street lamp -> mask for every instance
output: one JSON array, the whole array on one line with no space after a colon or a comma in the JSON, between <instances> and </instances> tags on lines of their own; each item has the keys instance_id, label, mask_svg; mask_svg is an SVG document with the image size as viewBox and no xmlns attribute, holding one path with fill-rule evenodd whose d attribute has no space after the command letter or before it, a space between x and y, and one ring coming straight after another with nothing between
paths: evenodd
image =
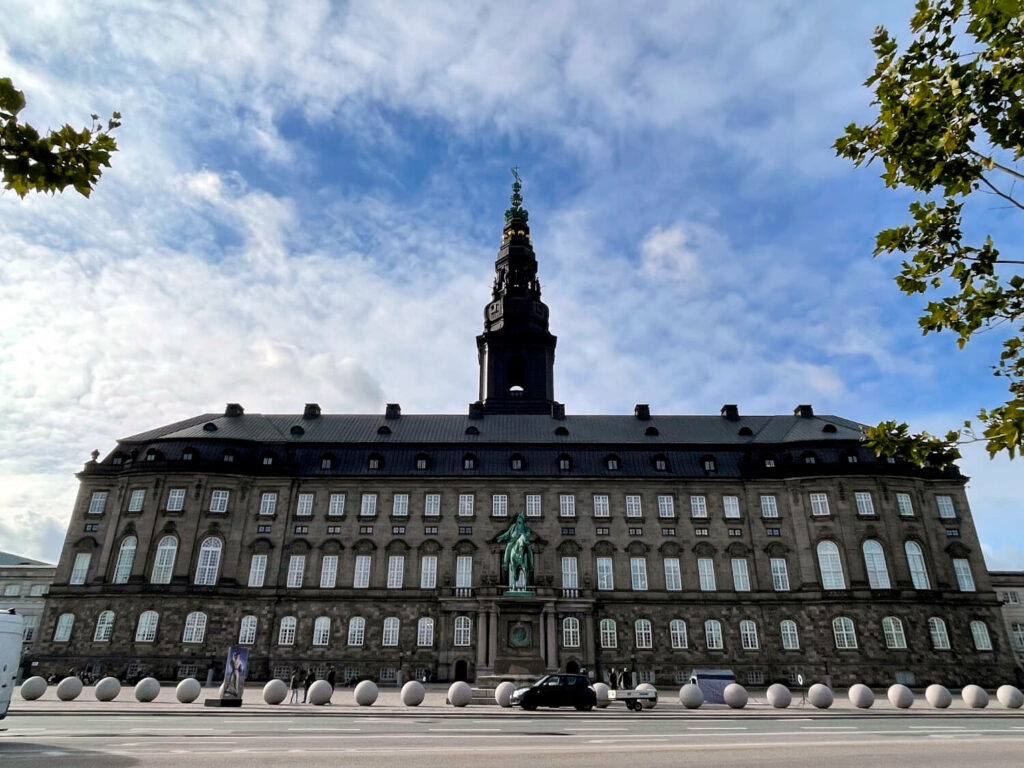
<instances>
[{"instance_id":1,"label":"street lamp","mask_svg":"<svg viewBox=\"0 0 1024 768\"><path fill-rule=\"evenodd\" d=\"M636 687L637 681L637 673L636 654L632 652L631 657L631 666L632 672L631 687Z\"/></svg>"}]
</instances>

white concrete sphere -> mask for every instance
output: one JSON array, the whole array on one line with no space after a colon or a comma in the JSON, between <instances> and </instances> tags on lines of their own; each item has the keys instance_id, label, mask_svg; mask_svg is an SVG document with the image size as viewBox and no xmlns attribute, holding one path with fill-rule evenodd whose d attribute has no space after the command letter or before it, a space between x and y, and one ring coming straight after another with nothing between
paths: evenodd
<instances>
[{"instance_id":1,"label":"white concrete sphere","mask_svg":"<svg viewBox=\"0 0 1024 768\"><path fill-rule=\"evenodd\" d=\"M452 684L449 688L447 697L450 704L457 707L463 707L469 704L472 698L472 690L469 684L463 681L459 681Z\"/></svg>"},{"instance_id":2,"label":"white concrete sphere","mask_svg":"<svg viewBox=\"0 0 1024 768\"><path fill-rule=\"evenodd\" d=\"M848 690L848 697L850 701L855 707L864 709L869 708L874 704L875 696L871 688L863 684L858 683L851 686Z\"/></svg>"},{"instance_id":3,"label":"white concrete sphere","mask_svg":"<svg viewBox=\"0 0 1024 768\"><path fill-rule=\"evenodd\" d=\"M109 676L103 678L97 682L94 688L94 693L97 700L103 702L114 700L120 692L121 688L120 681L114 677Z\"/></svg>"},{"instance_id":4,"label":"white concrete sphere","mask_svg":"<svg viewBox=\"0 0 1024 768\"><path fill-rule=\"evenodd\" d=\"M657 689L653 684L647 683L642 683L637 686L636 691L646 690L653 691L657 696ZM652 709L656 706L657 698L652 699L646 699L642 700L643 707L647 709Z\"/></svg>"},{"instance_id":5,"label":"white concrete sphere","mask_svg":"<svg viewBox=\"0 0 1024 768\"><path fill-rule=\"evenodd\" d=\"M288 685L284 680L278 679L273 679L266 683L262 692L263 699L267 705L278 705L284 702L288 695Z\"/></svg>"},{"instance_id":6,"label":"white concrete sphere","mask_svg":"<svg viewBox=\"0 0 1024 768\"><path fill-rule=\"evenodd\" d=\"M703 703L704 697L703 693L698 685L693 683L687 683L680 688L679 695L680 702L686 709L698 709Z\"/></svg>"},{"instance_id":7,"label":"white concrete sphere","mask_svg":"<svg viewBox=\"0 0 1024 768\"><path fill-rule=\"evenodd\" d=\"M422 703L425 697L425 688L421 683L415 680L410 680L404 684L401 690L401 701L406 706L415 707Z\"/></svg>"},{"instance_id":8,"label":"white concrete sphere","mask_svg":"<svg viewBox=\"0 0 1024 768\"><path fill-rule=\"evenodd\" d=\"M979 686L971 684L963 687L961 694L963 700L970 708L984 708L988 706L989 698L987 692Z\"/></svg>"},{"instance_id":9,"label":"white concrete sphere","mask_svg":"<svg viewBox=\"0 0 1024 768\"><path fill-rule=\"evenodd\" d=\"M309 686L307 693L307 702L316 705L324 705L329 702L333 691L332 686L325 680L317 680Z\"/></svg>"},{"instance_id":10,"label":"white concrete sphere","mask_svg":"<svg viewBox=\"0 0 1024 768\"><path fill-rule=\"evenodd\" d=\"M833 704L834 698L833 691L828 686L818 683L811 686L807 693L807 700L815 707L821 709L827 709Z\"/></svg>"},{"instance_id":11,"label":"white concrete sphere","mask_svg":"<svg viewBox=\"0 0 1024 768\"><path fill-rule=\"evenodd\" d=\"M948 708L952 702L952 695L946 687L939 684L930 684L925 691L925 699L933 708L942 709Z\"/></svg>"},{"instance_id":12,"label":"white concrete sphere","mask_svg":"<svg viewBox=\"0 0 1024 768\"><path fill-rule=\"evenodd\" d=\"M511 706L511 697L516 689L515 683L504 681L497 686L494 693L495 701L500 707L507 708Z\"/></svg>"},{"instance_id":13,"label":"white concrete sphere","mask_svg":"<svg viewBox=\"0 0 1024 768\"><path fill-rule=\"evenodd\" d=\"M379 691L376 684L368 680L364 680L357 685L354 691L354 696L356 703L360 706L371 706L377 699Z\"/></svg>"},{"instance_id":14,"label":"white concrete sphere","mask_svg":"<svg viewBox=\"0 0 1024 768\"><path fill-rule=\"evenodd\" d=\"M728 706L733 709L741 709L746 706L748 699L748 694L746 690L742 685L735 683L731 683L723 690L723 699Z\"/></svg>"},{"instance_id":15,"label":"white concrete sphere","mask_svg":"<svg viewBox=\"0 0 1024 768\"><path fill-rule=\"evenodd\" d=\"M83 689L83 684L80 678L76 676L72 676L63 679L58 685L56 691L57 697L62 701L71 701L77 698L81 693Z\"/></svg>"},{"instance_id":16,"label":"white concrete sphere","mask_svg":"<svg viewBox=\"0 0 1024 768\"><path fill-rule=\"evenodd\" d=\"M156 699L160 691L160 684L158 680L152 677L146 677L138 682L134 689L134 694L136 699L141 702L150 702Z\"/></svg>"},{"instance_id":17,"label":"white concrete sphere","mask_svg":"<svg viewBox=\"0 0 1024 768\"><path fill-rule=\"evenodd\" d=\"M595 706L598 708L604 708L608 707L610 703L609 694L609 688L607 684L598 682L591 686L595 692L596 698Z\"/></svg>"},{"instance_id":18,"label":"white concrete sphere","mask_svg":"<svg viewBox=\"0 0 1024 768\"><path fill-rule=\"evenodd\" d=\"M183 704L190 704L194 701L199 698L199 694L203 693L203 688L194 677L187 677L174 687L174 697Z\"/></svg>"},{"instance_id":19,"label":"white concrete sphere","mask_svg":"<svg viewBox=\"0 0 1024 768\"><path fill-rule=\"evenodd\" d=\"M1024 693L1014 686L1010 685L1004 685L999 687L996 694L998 700L1006 709L1016 709L1021 708L1024 703Z\"/></svg>"},{"instance_id":20,"label":"white concrete sphere","mask_svg":"<svg viewBox=\"0 0 1024 768\"><path fill-rule=\"evenodd\" d=\"M780 683L775 683L768 688L766 694L767 700L770 705L775 708L787 708L791 704L792 698L790 690L784 685Z\"/></svg>"},{"instance_id":21,"label":"white concrete sphere","mask_svg":"<svg viewBox=\"0 0 1024 768\"><path fill-rule=\"evenodd\" d=\"M892 706L902 709L910 708L914 702L914 696L912 692L906 685L900 684L895 684L890 686L887 692L887 698Z\"/></svg>"},{"instance_id":22,"label":"white concrete sphere","mask_svg":"<svg viewBox=\"0 0 1024 768\"><path fill-rule=\"evenodd\" d=\"M47 684L45 678L38 676L33 676L23 682L20 689L21 697L25 700L32 701L40 698L46 690Z\"/></svg>"}]
</instances>

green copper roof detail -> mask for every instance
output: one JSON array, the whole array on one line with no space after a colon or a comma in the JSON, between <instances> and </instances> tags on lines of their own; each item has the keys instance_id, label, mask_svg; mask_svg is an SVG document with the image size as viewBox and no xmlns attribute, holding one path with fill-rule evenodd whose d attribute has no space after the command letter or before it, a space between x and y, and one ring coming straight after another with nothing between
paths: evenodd
<instances>
[{"instance_id":1,"label":"green copper roof detail","mask_svg":"<svg viewBox=\"0 0 1024 768\"><path fill-rule=\"evenodd\" d=\"M528 221L528 211L522 207L523 199L521 193L522 185L520 176L518 172L518 166L511 168L514 179L512 186L512 194L510 197L511 207L505 211L505 219L507 223L514 219L518 219L524 221Z\"/></svg>"}]
</instances>

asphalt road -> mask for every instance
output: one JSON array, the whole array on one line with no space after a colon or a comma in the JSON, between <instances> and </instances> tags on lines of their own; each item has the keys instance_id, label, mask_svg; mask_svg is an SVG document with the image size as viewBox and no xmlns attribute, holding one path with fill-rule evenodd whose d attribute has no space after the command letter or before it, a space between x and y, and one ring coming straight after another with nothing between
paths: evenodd
<instances>
[{"instance_id":1,"label":"asphalt road","mask_svg":"<svg viewBox=\"0 0 1024 768\"><path fill-rule=\"evenodd\" d=\"M944 715L821 718L787 714L776 717L727 717L698 721L676 713L652 711L636 714L607 710L590 713L494 711L457 717L406 714L382 715L338 713L304 714L208 711L185 714L89 714L13 713L0 724L0 763L5 768L28 766L210 766L250 768L255 764L317 766L358 765L412 768L500 765L515 761L533 768L548 766L587 766L612 761L636 766L782 766L827 764L831 768L871 765L929 766L1016 766L1024 764L1024 716Z\"/></svg>"}]
</instances>

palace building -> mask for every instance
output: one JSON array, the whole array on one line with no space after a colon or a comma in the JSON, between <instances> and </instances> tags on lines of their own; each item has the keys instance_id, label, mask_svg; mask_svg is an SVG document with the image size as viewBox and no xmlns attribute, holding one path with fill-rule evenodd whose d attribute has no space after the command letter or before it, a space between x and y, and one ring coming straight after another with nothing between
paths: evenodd
<instances>
[{"instance_id":1,"label":"palace building","mask_svg":"<svg viewBox=\"0 0 1024 768\"><path fill-rule=\"evenodd\" d=\"M337 667L340 680L366 675L383 682L412 674L442 680L586 669L600 680L614 667L666 686L684 681L695 668L729 668L746 685L802 679L842 685L1001 683L1013 679L1014 656L986 568L959 470L922 468L877 456L861 443L860 424L799 405L791 415L748 415L729 403L716 415L662 415L640 403L627 415L575 415L554 398L555 335L551 335L518 179L505 223L479 347L479 396L462 415L409 415L392 403L381 414L331 415L308 403L300 414L250 414L237 404L119 440L112 454L87 462L34 653L42 672L92 667L109 674L204 675L235 644L249 647L251 679L285 675L296 666ZM522 513L530 531L534 561L531 583L509 594L500 537Z\"/></svg>"}]
</instances>

